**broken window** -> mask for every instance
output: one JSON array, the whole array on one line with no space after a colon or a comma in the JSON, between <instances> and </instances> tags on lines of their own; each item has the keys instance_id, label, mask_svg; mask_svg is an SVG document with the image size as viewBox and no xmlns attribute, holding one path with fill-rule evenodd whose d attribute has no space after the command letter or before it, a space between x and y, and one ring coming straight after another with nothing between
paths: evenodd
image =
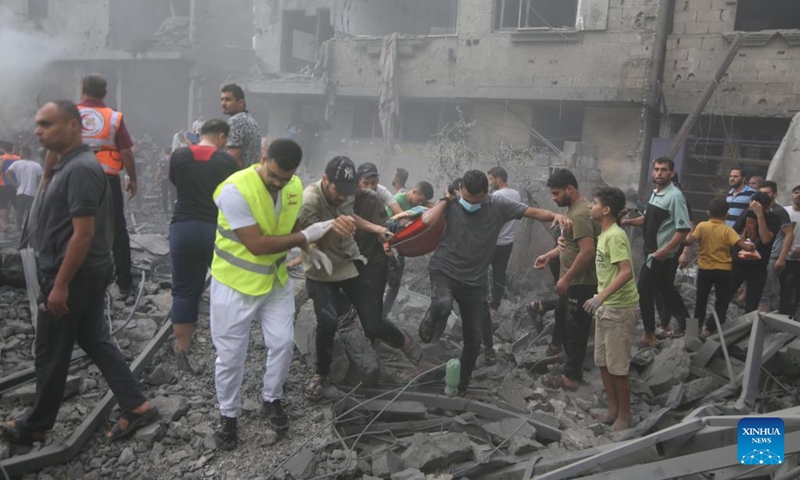
<instances>
[{"instance_id":1,"label":"broken window","mask_svg":"<svg viewBox=\"0 0 800 480\"><path fill-rule=\"evenodd\" d=\"M495 17L494 26L495 30L525 28L563 28L575 27L577 18L578 0L495 0Z\"/></svg>"},{"instance_id":2,"label":"broken window","mask_svg":"<svg viewBox=\"0 0 800 480\"><path fill-rule=\"evenodd\" d=\"M446 133L447 127L456 123L459 117L458 110L459 108L465 116L470 113L468 107L449 103L433 103L401 102L400 137L402 141L417 142L426 142L434 140L438 135Z\"/></svg>"},{"instance_id":3,"label":"broken window","mask_svg":"<svg viewBox=\"0 0 800 480\"><path fill-rule=\"evenodd\" d=\"M319 46L326 40L332 38L334 34L330 19L330 11L326 9L319 9L315 15L308 16L302 11L283 11L283 35L281 61L281 69L285 72L296 73L308 66L313 66Z\"/></svg>"},{"instance_id":4,"label":"broken window","mask_svg":"<svg viewBox=\"0 0 800 480\"><path fill-rule=\"evenodd\" d=\"M735 29L741 31L754 31L784 29L800 29L800 3L796 0L739 0L737 4Z\"/></svg>"},{"instance_id":5,"label":"broken window","mask_svg":"<svg viewBox=\"0 0 800 480\"><path fill-rule=\"evenodd\" d=\"M360 0L356 2L345 2L345 6L335 16L335 29L348 35L385 36L394 33L410 35L450 35L455 34L456 28L458 5L458 0L407 0L397 1L375 0Z\"/></svg>"},{"instance_id":6,"label":"broken window","mask_svg":"<svg viewBox=\"0 0 800 480\"><path fill-rule=\"evenodd\" d=\"M29 20L42 20L48 18L48 4L49 0L28 0L27 5L27 12Z\"/></svg>"},{"instance_id":7,"label":"broken window","mask_svg":"<svg viewBox=\"0 0 800 480\"><path fill-rule=\"evenodd\" d=\"M535 131L558 148L563 150L565 141L581 142L584 118L584 107L558 106L534 106L532 126ZM542 146L546 145L537 136L531 134L531 146Z\"/></svg>"}]
</instances>

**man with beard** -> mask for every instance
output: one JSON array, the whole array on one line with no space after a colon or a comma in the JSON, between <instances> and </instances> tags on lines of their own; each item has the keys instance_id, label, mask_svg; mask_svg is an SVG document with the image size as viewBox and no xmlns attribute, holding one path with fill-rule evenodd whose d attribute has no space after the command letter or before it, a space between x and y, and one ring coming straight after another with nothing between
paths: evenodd
<instances>
[{"instance_id":1,"label":"man with beard","mask_svg":"<svg viewBox=\"0 0 800 480\"><path fill-rule=\"evenodd\" d=\"M736 167L730 170L728 182L730 187L726 199L729 207L728 216L725 223L732 228L741 214L748 209L750 199L757 190L744 183L744 176L742 168Z\"/></svg>"},{"instance_id":2,"label":"man with beard","mask_svg":"<svg viewBox=\"0 0 800 480\"><path fill-rule=\"evenodd\" d=\"M634 219L624 218L621 223L623 227L628 225L643 226L644 248L646 258L640 274L638 283L639 299L644 330L643 336L637 344L640 348L658 345L655 335L655 295L658 290L665 304L670 306L677 320L679 332L684 332L688 312L674 283L678 262L677 253L690 230L690 222L685 197L672 181L674 173L674 163L670 158L662 157L654 160L652 175L656 187L651 196L645 214ZM662 328L666 330L668 326L662 323Z\"/></svg>"}]
</instances>

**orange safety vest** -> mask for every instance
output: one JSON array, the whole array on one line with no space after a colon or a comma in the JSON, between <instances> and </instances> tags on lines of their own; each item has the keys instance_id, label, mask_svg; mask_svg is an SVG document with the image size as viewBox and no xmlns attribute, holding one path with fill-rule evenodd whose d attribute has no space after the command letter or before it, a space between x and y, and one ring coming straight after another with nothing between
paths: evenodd
<instances>
[{"instance_id":1,"label":"orange safety vest","mask_svg":"<svg viewBox=\"0 0 800 480\"><path fill-rule=\"evenodd\" d=\"M0 186L5 186L5 176L6 172L4 167L7 160L12 161L20 160L19 156L12 154L2 154L0 157Z\"/></svg>"},{"instance_id":2,"label":"orange safety vest","mask_svg":"<svg viewBox=\"0 0 800 480\"><path fill-rule=\"evenodd\" d=\"M93 107L79 106L82 122L82 135L84 143L89 145L95 153L105 173L109 175L118 175L123 166L121 154L117 148L115 141L116 134L122 122L122 113L107 107Z\"/></svg>"}]
</instances>

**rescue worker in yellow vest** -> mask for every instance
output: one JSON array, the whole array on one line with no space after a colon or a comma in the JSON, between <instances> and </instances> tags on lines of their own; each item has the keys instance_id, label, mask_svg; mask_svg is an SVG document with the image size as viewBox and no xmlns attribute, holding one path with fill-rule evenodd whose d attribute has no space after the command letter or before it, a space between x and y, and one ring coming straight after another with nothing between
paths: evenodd
<instances>
[{"instance_id":1,"label":"rescue worker in yellow vest","mask_svg":"<svg viewBox=\"0 0 800 480\"><path fill-rule=\"evenodd\" d=\"M301 231L296 222L303 200L303 189L300 179L294 174L302 158L301 148L292 140L280 139L270 143L265 152L263 147L260 164L248 167L232 175L217 187L213 197L219 210L212 266L210 310L212 339L217 352L215 367L215 384L221 415L220 424L214 436L218 446L225 450L234 449L237 443L237 420L242 404L241 388L251 325L254 320L260 323L267 351L266 370L263 378L262 409L273 429L280 433L288 430L288 419L282 407L283 385L288 375L293 357L294 288L285 264L286 253L292 248L301 247L323 268L331 268L328 257L312 245L330 231L349 236L356 230L353 218L344 217L336 221L318 222Z\"/></svg>"},{"instance_id":2,"label":"rescue worker in yellow vest","mask_svg":"<svg viewBox=\"0 0 800 480\"><path fill-rule=\"evenodd\" d=\"M16 187L7 177L7 169L15 162L21 158L13 153L14 144L6 141L1 144L3 152L0 158L0 229L4 233L8 231L10 227L10 208L14 203L16 192ZM21 232L22 226L17 224L17 229Z\"/></svg>"},{"instance_id":3,"label":"rescue worker in yellow vest","mask_svg":"<svg viewBox=\"0 0 800 480\"><path fill-rule=\"evenodd\" d=\"M110 185L114 212L114 224L113 253L115 266L116 282L123 297L132 291L130 243L126 224L120 171L124 168L129 178L127 189L132 199L137 193L137 178L133 152L133 143L123 120L123 114L106 106L103 101L107 93L107 81L99 74L91 74L82 79L82 101L77 104L82 117L82 134L83 142L89 145L95 153ZM49 181L52 166L57 162L58 158L52 151L47 153L45 171L45 182Z\"/></svg>"}]
</instances>

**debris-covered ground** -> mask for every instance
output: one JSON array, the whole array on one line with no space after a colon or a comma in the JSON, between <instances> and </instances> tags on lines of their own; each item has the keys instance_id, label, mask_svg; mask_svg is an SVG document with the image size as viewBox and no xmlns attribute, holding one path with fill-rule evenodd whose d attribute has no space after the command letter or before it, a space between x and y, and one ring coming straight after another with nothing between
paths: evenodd
<instances>
[{"instance_id":1,"label":"debris-covered ground","mask_svg":"<svg viewBox=\"0 0 800 480\"><path fill-rule=\"evenodd\" d=\"M524 299L512 298L502 303L495 325L496 365L486 365L480 356L468 399L443 396L444 363L460 353L461 340L457 309L439 342L425 347L424 364L415 368L398 352L384 345L369 345L355 321L337 335L332 381L323 401L314 405L303 398L303 387L313 371L315 319L309 301L300 306L296 326L296 356L286 388L286 407L292 424L288 436L278 437L261 413L260 394L265 348L257 326L253 326L244 381L244 410L239 422L239 447L231 453L217 450L212 434L218 418L213 379L214 351L209 334L207 299L203 302L192 358L199 370L193 375L178 369L168 341L140 377L147 393L163 414L159 422L137 432L133 438L111 444L102 437L119 413L116 409L75 459L24 477L29 479L92 478L390 478L524 478L541 475L618 446L620 442L684 424L686 417L769 412L794 408L800 388L800 341L793 335L771 331L765 332L763 373L758 380L758 395L744 409L735 403L743 380L750 334L757 315L744 316L733 306L724 333L730 360L725 359L720 336L664 339L658 348L636 352L631 369L633 428L616 433L593 419L592 410L605 407L605 395L589 349L583 382L575 393L545 388L538 379L553 361L545 356L553 314L546 316L547 328L538 335L524 312ZM141 301L110 301L112 323L118 343L131 361L165 323L171 302L163 214L148 212L133 227L134 263L146 272ZM32 366L31 344L34 337L24 288L0 287L2 350L0 354L0 375L5 376ZM86 360L73 364L64 404L46 445L55 444L69 436L107 390L98 369ZM405 284L390 318L413 336L429 302L423 258L409 263ZM600 470L627 467L690 453L666 442L659 448L640 448L615 463L599 462ZM22 414L34 398L33 383L2 393L0 415L11 419ZM694 292L692 271L678 275L682 293L691 310ZM0 459L26 452L1 446ZM692 451L721 447L712 443L694 445ZM302 279L296 278L297 297L304 299Z\"/></svg>"}]
</instances>

